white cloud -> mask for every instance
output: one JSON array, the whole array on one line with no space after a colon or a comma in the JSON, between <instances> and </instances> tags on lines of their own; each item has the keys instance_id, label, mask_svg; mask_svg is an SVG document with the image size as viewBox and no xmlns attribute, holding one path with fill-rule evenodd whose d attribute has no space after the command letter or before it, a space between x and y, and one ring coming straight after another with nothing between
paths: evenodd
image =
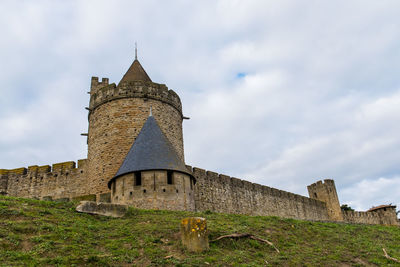
<instances>
[{"instance_id":1,"label":"white cloud","mask_svg":"<svg viewBox=\"0 0 400 267\"><path fill-rule=\"evenodd\" d=\"M343 188L340 192L340 199L342 203L346 203L350 206L358 210L368 210L369 208L383 204L391 204L399 206L400 193L398 189L400 186L400 176L389 178L381 177L375 180L362 180L356 183L350 187ZM394 202L395 199L398 202Z\"/></svg>"},{"instance_id":2,"label":"white cloud","mask_svg":"<svg viewBox=\"0 0 400 267\"><path fill-rule=\"evenodd\" d=\"M339 104L334 112L347 114L339 117L339 124L334 120L327 122L334 125L330 128L332 132L326 132L317 128L319 123L324 129L325 119L325 110L314 110L315 114L318 114L317 121L306 119L299 122L308 128L308 132L302 128L296 135L297 142L293 146L283 147L280 153L275 159L264 162L260 168L247 171L246 177L258 177L259 181L299 192L305 194L305 185L295 182L299 180L308 184L317 179L334 178L338 187L347 186L364 178L372 179L384 173L399 173L398 165L400 141L397 136L400 131L399 125L393 122L400 120L400 107L399 103L400 91L398 93L362 104L352 101L357 105L354 111L352 106L342 110L343 106Z\"/></svg>"}]
</instances>

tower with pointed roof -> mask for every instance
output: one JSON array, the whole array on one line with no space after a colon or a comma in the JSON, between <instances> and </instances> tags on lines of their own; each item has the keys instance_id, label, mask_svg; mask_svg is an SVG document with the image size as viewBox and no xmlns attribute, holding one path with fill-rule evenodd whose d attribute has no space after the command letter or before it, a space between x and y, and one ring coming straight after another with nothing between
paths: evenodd
<instances>
[{"instance_id":1,"label":"tower with pointed roof","mask_svg":"<svg viewBox=\"0 0 400 267\"><path fill-rule=\"evenodd\" d=\"M111 190L111 203L127 204L139 208L151 209L184 210L195 211L194 189L195 179L191 173L187 170L186 166L160 128L155 118L150 114L140 132L114 177L108 182L108 186Z\"/></svg>"},{"instance_id":2,"label":"tower with pointed roof","mask_svg":"<svg viewBox=\"0 0 400 267\"><path fill-rule=\"evenodd\" d=\"M108 78L103 78L100 82L97 77L92 77L90 93L89 112L88 118L89 124L87 141L88 145L87 172L87 192L99 196L110 191L107 184L110 179L115 176L143 126L148 119L150 106L152 109L154 118L157 122L160 129L180 160L184 162L182 123L183 118L181 101L179 97L173 90L169 90L165 84L159 84L152 81L135 55L135 59L118 84L113 83L109 84Z\"/></svg>"}]
</instances>

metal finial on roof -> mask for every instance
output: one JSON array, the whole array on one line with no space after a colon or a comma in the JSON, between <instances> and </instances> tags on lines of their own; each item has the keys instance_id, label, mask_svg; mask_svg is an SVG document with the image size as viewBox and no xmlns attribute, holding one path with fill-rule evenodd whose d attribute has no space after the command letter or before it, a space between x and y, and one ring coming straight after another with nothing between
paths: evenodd
<instances>
[{"instance_id":1,"label":"metal finial on roof","mask_svg":"<svg viewBox=\"0 0 400 267\"><path fill-rule=\"evenodd\" d=\"M135 60L137 60L137 42L135 42Z\"/></svg>"},{"instance_id":2,"label":"metal finial on roof","mask_svg":"<svg viewBox=\"0 0 400 267\"><path fill-rule=\"evenodd\" d=\"M149 118L151 115L152 117L152 106L150 106Z\"/></svg>"}]
</instances>

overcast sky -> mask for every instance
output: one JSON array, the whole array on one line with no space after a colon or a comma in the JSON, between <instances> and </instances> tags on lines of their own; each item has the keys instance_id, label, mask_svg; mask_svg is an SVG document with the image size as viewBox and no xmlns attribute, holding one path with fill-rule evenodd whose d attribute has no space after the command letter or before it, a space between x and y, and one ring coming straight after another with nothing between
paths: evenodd
<instances>
[{"instance_id":1,"label":"overcast sky","mask_svg":"<svg viewBox=\"0 0 400 267\"><path fill-rule=\"evenodd\" d=\"M139 59L153 81L165 84L180 95L185 116L192 118L184 121L185 158L187 164L307 196L306 186L320 179L335 179L340 201L363 211L374 205L394 203L400 207L400 1L248 1L87 1L28 1L2 0L0 22L0 168L14 168L32 165L43 165L86 158L86 139L79 134L87 131L88 94L91 76L106 77L117 84L134 59L134 42L138 41Z\"/></svg>"}]
</instances>

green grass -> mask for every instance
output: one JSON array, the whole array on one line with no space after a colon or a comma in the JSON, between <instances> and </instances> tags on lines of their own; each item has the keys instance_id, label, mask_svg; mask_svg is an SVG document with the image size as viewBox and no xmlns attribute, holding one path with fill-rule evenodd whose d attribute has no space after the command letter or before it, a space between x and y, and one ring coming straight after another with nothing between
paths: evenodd
<instances>
[{"instance_id":1,"label":"green grass","mask_svg":"<svg viewBox=\"0 0 400 267\"><path fill-rule=\"evenodd\" d=\"M400 227L391 226L359 225L313 222L270 217L220 214L209 212L200 213L144 210L130 209L128 214L123 218L112 218L79 213L75 212L76 203L61 203L0 196L0 266L162 266L400 266L384 257L382 248L385 248L390 256L400 259ZM250 233L274 243L281 253L277 253L272 247L251 239L241 239L237 240L225 239L210 243L210 250L202 253L189 253L180 245L179 232L180 220L188 216L199 216L207 218L210 239L214 239L218 236L237 232L242 233Z\"/></svg>"}]
</instances>

